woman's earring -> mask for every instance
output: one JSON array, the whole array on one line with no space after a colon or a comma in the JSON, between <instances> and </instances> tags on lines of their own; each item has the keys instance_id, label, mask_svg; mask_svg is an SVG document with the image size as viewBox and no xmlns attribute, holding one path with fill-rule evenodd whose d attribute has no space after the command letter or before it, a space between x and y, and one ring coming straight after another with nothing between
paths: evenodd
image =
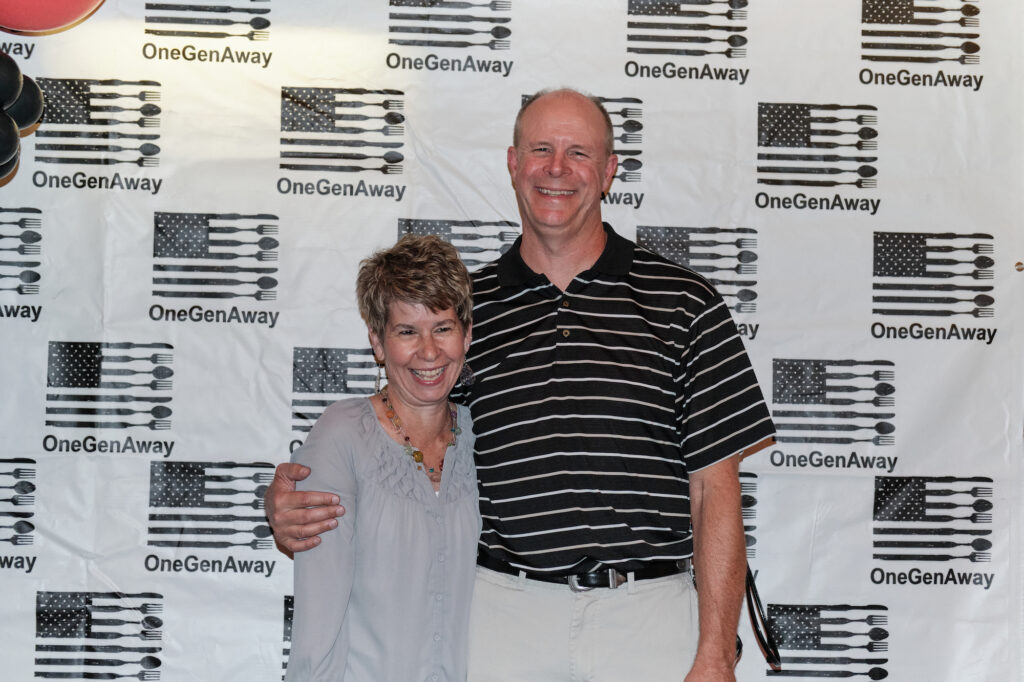
<instances>
[{"instance_id":1,"label":"woman's earring","mask_svg":"<svg viewBox=\"0 0 1024 682\"><path fill-rule=\"evenodd\" d=\"M382 376L382 372L384 367L383 363L377 362L377 373L375 383L375 393L379 393L381 389Z\"/></svg>"},{"instance_id":2,"label":"woman's earring","mask_svg":"<svg viewBox=\"0 0 1024 682\"><path fill-rule=\"evenodd\" d=\"M475 376L473 371L467 362L464 362L460 372L459 381L462 385L467 386L472 385L475 379Z\"/></svg>"}]
</instances>

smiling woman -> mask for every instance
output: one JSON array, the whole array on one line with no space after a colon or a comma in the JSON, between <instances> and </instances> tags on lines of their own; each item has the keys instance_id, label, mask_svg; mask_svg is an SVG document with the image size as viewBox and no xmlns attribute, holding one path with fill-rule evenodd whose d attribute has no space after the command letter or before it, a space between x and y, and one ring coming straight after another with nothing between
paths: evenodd
<instances>
[{"instance_id":1,"label":"smiling woman","mask_svg":"<svg viewBox=\"0 0 1024 682\"><path fill-rule=\"evenodd\" d=\"M362 261L357 281L357 298L375 356L386 369L389 384L372 397L342 400L327 409L293 459L314 471L301 488L335 493L347 509L338 526L316 549L296 556L293 637L286 680L462 680L465 676L468 617L480 523L469 410L449 403L448 395L461 374L470 340L471 288L469 277L454 247L435 237L406 235L393 247Z\"/></svg>"}]
</instances>

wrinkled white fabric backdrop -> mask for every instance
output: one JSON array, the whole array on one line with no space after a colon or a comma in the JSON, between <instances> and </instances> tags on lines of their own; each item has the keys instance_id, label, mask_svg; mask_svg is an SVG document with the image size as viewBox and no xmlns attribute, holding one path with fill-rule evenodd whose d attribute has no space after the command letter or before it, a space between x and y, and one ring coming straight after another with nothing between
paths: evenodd
<instances>
[{"instance_id":1,"label":"wrinkled white fabric backdrop","mask_svg":"<svg viewBox=\"0 0 1024 682\"><path fill-rule=\"evenodd\" d=\"M2 213L0 219L39 217L40 257L4 252L0 260L38 260L40 294L0 293L1 458L28 458L36 475L33 505L0 504L0 511L33 511L33 545L0 547L4 679L30 680L39 670L76 670L36 664L36 623L36 592L150 592L160 594L162 680L275 680L281 675L285 595L291 593L291 562L272 549L163 548L146 545L151 461L279 463L302 433L294 430L292 373L294 348L366 348L351 290L359 259L394 240L401 219L519 221L504 162L512 121L522 94L566 84L609 98L638 98L609 108L642 107L642 142L615 146L642 150L639 182L616 182L613 192L635 194L630 205L606 205L604 217L630 239L640 226L751 228L757 233L706 233L693 239L757 238L756 275L730 277L756 280L756 312L737 313L754 366L771 401L775 359L886 360L895 376L895 408L860 405L830 409L895 413L895 445L782 443L744 462L752 505L752 563L765 602L779 605L876 605L885 608L888 652L809 653L887 659L880 666L895 680L1022 680L1021 458L1022 452L1022 277L1013 265L1024 258L1020 226L1022 183L1022 10L1014 3L978 2L980 29L934 26L934 30L979 32L980 65L861 61L860 2L753 1L748 8L746 58L634 55L626 52L629 20L731 23L724 19L632 17L623 2L513 0L510 13L472 7L460 13L511 17L510 50L389 45L388 38L443 39L447 36L389 33L389 12L440 12L375 2L232 2L233 7L270 8L269 41L146 35L145 28L245 32L251 28L146 24L143 3L109 0L94 17L70 31L37 38L0 34L26 74L36 77L158 81L159 129L116 126L116 130L159 134L159 167L62 165L36 161L43 136L24 138L20 171L0 192L0 208L38 208L42 213ZM58 428L46 425L48 346L51 341L164 343L173 357L171 430ZM277 301L159 298L152 295L154 216L156 212L272 214L278 227L279 255L277 266ZM404 103L404 135L378 139L402 142L402 174L280 171L281 87L395 89ZM873 232L989 233L994 262L992 319L873 315ZM758 185L757 151L757 133L759 101L877 106L878 151L839 148L825 153L878 156L878 189ZM877 476L991 478L992 523L952 525L991 530L991 562L873 560L873 495ZM205 309L273 312L275 324L154 320L153 305L184 310L197 303ZM501 60L508 74L390 68L389 56ZM291 182L320 181L392 186L398 197L297 195L280 191ZM878 201L874 211L758 207L760 192L773 197L843 197ZM862 72L984 76L979 87L864 84ZM875 338L876 326L982 329L995 336L986 341ZM78 172L94 177L147 178L159 191L46 187L48 179ZM631 61L648 67L669 64L743 70L732 80L632 76ZM215 63L156 57L152 47L255 51L262 63ZM172 444L170 454L61 452L56 443L124 442L128 439ZM243 560L263 573L160 568L161 559ZM908 581L952 567L985 585L886 584L885 574ZM821 463L820 455L896 458L885 471ZM738 678L766 677L744 614L741 632L748 648ZM870 665L832 664L827 670L865 675ZM810 433L819 437L870 438L869 431ZM679 48L723 50L725 43L678 43ZM154 645L131 637L86 644ZM872 373L878 366L829 368L829 372ZM370 106L338 111L383 116L383 108ZM254 536L242 533L208 538L248 543ZM970 250L928 255L973 260ZM216 236L256 242L255 232ZM928 498L971 505L973 497ZM104 616L140 620L130 609ZM139 100L117 99L107 103L139 108ZM814 114L853 117L865 109ZM375 166L378 160L322 163ZM726 4L688 7L720 13ZM250 14L208 14L246 21ZM827 642L867 643L861 636ZM839 627L866 633L862 622ZM964 557L970 547L943 550Z\"/></svg>"}]
</instances>

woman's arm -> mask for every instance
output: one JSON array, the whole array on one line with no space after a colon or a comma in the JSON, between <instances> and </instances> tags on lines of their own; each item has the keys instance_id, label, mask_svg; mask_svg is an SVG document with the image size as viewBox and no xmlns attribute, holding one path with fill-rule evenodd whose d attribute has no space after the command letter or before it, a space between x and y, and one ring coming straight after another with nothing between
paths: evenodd
<instances>
[{"instance_id":1,"label":"woman's arm","mask_svg":"<svg viewBox=\"0 0 1024 682\"><path fill-rule=\"evenodd\" d=\"M314 427L305 444L293 454L293 460L312 468L312 474L299 486L304 489L326 491L338 495L348 510L335 531L325 534L320 546L296 556L294 568L294 608L291 651L286 679L290 682L339 679L345 670L349 643L345 620L352 584L355 562L353 543L356 514L356 499L357 485L351 448L352 429L339 418L337 412L329 409Z\"/></svg>"}]
</instances>

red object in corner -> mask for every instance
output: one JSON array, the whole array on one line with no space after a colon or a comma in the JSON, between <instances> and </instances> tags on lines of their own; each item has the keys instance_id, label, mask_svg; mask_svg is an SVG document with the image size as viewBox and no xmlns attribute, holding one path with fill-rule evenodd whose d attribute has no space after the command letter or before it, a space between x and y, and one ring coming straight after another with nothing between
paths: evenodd
<instances>
[{"instance_id":1,"label":"red object in corner","mask_svg":"<svg viewBox=\"0 0 1024 682\"><path fill-rule=\"evenodd\" d=\"M85 18L101 4L104 0L4 0L0 5L0 27L16 32L35 33L43 33L63 29Z\"/></svg>"}]
</instances>

